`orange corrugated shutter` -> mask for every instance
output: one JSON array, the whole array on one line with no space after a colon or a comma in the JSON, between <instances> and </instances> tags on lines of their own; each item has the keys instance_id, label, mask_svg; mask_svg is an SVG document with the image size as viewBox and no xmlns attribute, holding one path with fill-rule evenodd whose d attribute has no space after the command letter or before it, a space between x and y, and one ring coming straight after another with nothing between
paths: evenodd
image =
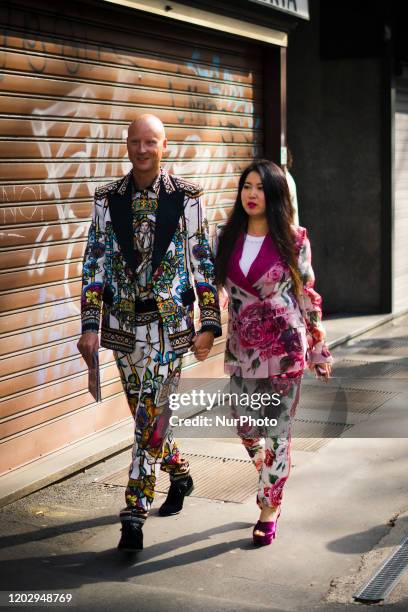
<instances>
[{"instance_id":1,"label":"orange corrugated shutter","mask_svg":"<svg viewBox=\"0 0 408 612\"><path fill-rule=\"evenodd\" d=\"M0 81L1 218L0 299L1 316L0 409L0 474L105 428L129 416L111 351L101 351L104 404L96 405L87 391L87 374L76 348L79 331L79 303L81 264L95 187L124 174L129 169L124 139L127 126L138 112L155 112L165 123L170 144L165 165L171 172L196 180L204 186L207 217L212 225L224 218L233 201L239 171L262 150L260 117L262 112L261 51L257 45L212 32L175 24L137 12L108 7L96 8L83 3L3 2L0 8L2 77Z\"/></svg>"}]
</instances>

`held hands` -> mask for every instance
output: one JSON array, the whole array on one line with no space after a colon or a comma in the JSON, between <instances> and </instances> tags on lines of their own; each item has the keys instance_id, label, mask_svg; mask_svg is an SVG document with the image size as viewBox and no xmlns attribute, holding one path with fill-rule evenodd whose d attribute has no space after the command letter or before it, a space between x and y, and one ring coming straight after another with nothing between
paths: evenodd
<instances>
[{"instance_id":1,"label":"held hands","mask_svg":"<svg viewBox=\"0 0 408 612\"><path fill-rule=\"evenodd\" d=\"M93 364L93 354L99 350L99 340L97 332L90 332L90 331L82 334L77 344L77 347L89 368L92 368Z\"/></svg>"},{"instance_id":2,"label":"held hands","mask_svg":"<svg viewBox=\"0 0 408 612\"><path fill-rule=\"evenodd\" d=\"M213 345L214 339L214 334L210 331L205 331L195 335L193 339L193 345L191 349L197 360L202 361L206 359Z\"/></svg>"}]
</instances>

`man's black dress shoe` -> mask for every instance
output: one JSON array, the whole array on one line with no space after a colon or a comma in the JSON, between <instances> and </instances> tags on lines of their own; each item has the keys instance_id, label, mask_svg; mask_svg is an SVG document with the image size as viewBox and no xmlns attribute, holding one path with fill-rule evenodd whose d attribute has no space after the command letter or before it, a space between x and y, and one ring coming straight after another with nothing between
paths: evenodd
<instances>
[{"instance_id":1,"label":"man's black dress shoe","mask_svg":"<svg viewBox=\"0 0 408 612\"><path fill-rule=\"evenodd\" d=\"M178 479L172 482L169 489L166 500L159 509L159 516L168 516L176 514L182 510L185 496L187 496L194 490L193 480L189 474L186 478Z\"/></svg>"},{"instance_id":2,"label":"man's black dress shoe","mask_svg":"<svg viewBox=\"0 0 408 612\"><path fill-rule=\"evenodd\" d=\"M128 520L123 522L122 523L122 532L120 540L117 548L122 551L129 552L133 552L138 551L143 549L143 537L142 526L140 523L134 522Z\"/></svg>"}]
</instances>

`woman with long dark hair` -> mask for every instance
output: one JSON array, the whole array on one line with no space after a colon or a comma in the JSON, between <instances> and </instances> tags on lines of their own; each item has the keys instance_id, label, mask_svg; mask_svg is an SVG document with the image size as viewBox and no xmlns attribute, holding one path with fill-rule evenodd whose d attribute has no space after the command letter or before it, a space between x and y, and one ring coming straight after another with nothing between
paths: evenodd
<instances>
[{"instance_id":1,"label":"woman with long dark hair","mask_svg":"<svg viewBox=\"0 0 408 612\"><path fill-rule=\"evenodd\" d=\"M216 281L218 288L226 290L229 301L228 329L225 356L225 371L231 376L231 390L238 394L234 397L249 396L259 398L261 393L268 392L272 402L262 411L263 420L251 405L245 407L245 415L252 414L255 425L239 418L238 432L259 473L257 500L261 513L253 532L253 543L258 546L270 544L275 536L285 482L289 476L291 428L299 398L301 380L306 364L318 377L330 378L332 358L324 341L325 334L321 321L321 297L314 289L314 275L311 263L311 251L306 229L293 224L293 215L288 187L284 173L279 166L268 160L257 160L246 168L240 177L236 201L226 225L221 229L216 250ZM235 405L232 412L240 418L244 414L239 405ZM266 419L266 415L279 417Z\"/></svg>"}]
</instances>

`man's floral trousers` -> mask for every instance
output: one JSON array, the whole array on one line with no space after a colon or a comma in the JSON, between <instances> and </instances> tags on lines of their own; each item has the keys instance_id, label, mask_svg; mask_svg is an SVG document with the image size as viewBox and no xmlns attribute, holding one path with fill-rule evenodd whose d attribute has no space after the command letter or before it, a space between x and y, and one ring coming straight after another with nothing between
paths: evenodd
<instances>
[{"instance_id":1,"label":"man's floral trousers","mask_svg":"<svg viewBox=\"0 0 408 612\"><path fill-rule=\"evenodd\" d=\"M136 344L135 350L131 353L114 352L122 383L135 424L135 435L131 462L129 468L129 479L125 494L126 507L121 513L122 520L129 513L143 522L146 518L153 501L158 467L169 474L171 482L189 474L189 462L182 458L169 425L169 420L172 413L169 408L168 395L176 392L181 371L182 359L174 353L161 322L157 320L137 327Z\"/></svg>"}]
</instances>

